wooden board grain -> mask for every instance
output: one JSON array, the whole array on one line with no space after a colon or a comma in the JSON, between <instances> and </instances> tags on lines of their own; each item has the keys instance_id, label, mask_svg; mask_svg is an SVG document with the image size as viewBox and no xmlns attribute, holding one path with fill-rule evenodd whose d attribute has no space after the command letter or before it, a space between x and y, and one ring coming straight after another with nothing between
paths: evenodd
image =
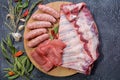
<instances>
[{"instance_id":1,"label":"wooden board grain","mask_svg":"<svg viewBox=\"0 0 120 80\"><path fill-rule=\"evenodd\" d=\"M68 76L78 73L74 70L73 70L61 67L57 67L49 72L46 72L42 70L40 66L36 63L32 57L31 58L30 52L34 50L35 49L27 47L27 44L28 42L25 38L24 41L24 47L29 58L36 68L37 68L41 71L49 75L54 76L60 77L67 76ZM58 11L60 11L60 5L63 4L67 4L71 2L67 2L57 1L58 2L54 2L46 4L48 6L53 8ZM28 27L25 27L24 35L30 31L26 28ZM27 24L35 21L31 18L30 18L28 22L27 23ZM40 11L40 10L37 10L34 14L42 13Z\"/></svg>"}]
</instances>

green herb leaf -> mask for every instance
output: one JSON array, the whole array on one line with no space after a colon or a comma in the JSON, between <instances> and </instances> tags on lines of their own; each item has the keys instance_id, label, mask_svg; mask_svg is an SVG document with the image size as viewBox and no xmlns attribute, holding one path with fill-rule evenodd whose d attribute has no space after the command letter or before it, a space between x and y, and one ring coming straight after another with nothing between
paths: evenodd
<instances>
[{"instance_id":1,"label":"green herb leaf","mask_svg":"<svg viewBox=\"0 0 120 80\"><path fill-rule=\"evenodd\" d=\"M26 1L23 5L22 8L24 8L28 7L29 1L27 0Z\"/></svg>"},{"instance_id":2,"label":"green herb leaf","mask_svg":"<svg viewBox=\"0 0 120 80\"><path fill-rule=\"evenodd\" d=\"M58 32L59 27L57 26L53 28L55 29L54 30L55 34L59 33Z\"/></svg>"},{"instance_id":3,"label":"green herb leaf","mask_svg":"<svg viewBox=\"0 0 120 80\"><path fill-rule=\"evenodd\" d=\"M27 59L26 64L26 69L28 70L30 66L30 64L31 64L29 59Z\"/></svg>"},{"instance_id":4,"label":"green herb leaf","mask_svg":"<svg viewBox=\"0 0 120 80\"><path fill-rule=\"evenodd\" d=\"M9 46L11 53L14 54L18 51L17 50L14 46Z\"/></svg>"},{"instance_id":5,"label":"green herb leaf","mask_svg":"<svg viewBox=\"0 0 120 80\"><path fill-rule=\"evenodd\" d=\"M17 78L18 77L20 76L17 74L16 75L10 76L8 78L9 80L13 80Z\"/></svg>"},{"instance_id":6,"label":"green herb leaf","mask_svg":"<svg viewBox=\"0 0 120 80\"><path fill-rule=\"evenodd\" d=\"M22 77L25 73L25 68L22 64L21 71L21 75Z\"/></svg>"},{"instance_id":7,"label":"green herb leaf","mask_svg":"<svg viewBox=\"0 0 120 80\"><path fill-rule=\"evenodd\" d=\"M25 56L23 57L22 55L23 59L22 58L21 62L24 67L27 62L27 57Z\"/></svg>"},{"instance_id":8,"label":"green herb leaf","mask_svg":"<svg viewBox=\"0 0 120 80\"><path fill-rule=\"evenodd\" d=\"M16 6L18 12L21 8L23 8L23 7L22 3L18 2Z\"/></svg>"},{"instance_id":9,"label":"green herb leaf","mask_svg":"<svg viewBox=\"0 0 120 80\"><path fill-rule=\"evenodd\" d=\"M14 69L12 70L17 71L18 69L17 64L15 62L13 66L14 66Z\"/></svg>"},{"instance_id":10,"label":"green herb leaf","mask_svg":"<svg viewBox=\"0 0 120 80\"><path fill-rule=\"evenodd\" d=\"M8 55L9 50L8 52L7 47L8 46L7 43L7 41L3 39L3 41L1 43L1 47L2 53L5 58L7 62L11 67L12 63L12 59L9 57L11 57L9 53Z\"/></svg>"},{"instance_id":11,"label":"green herb leaf","mask_svg":"<svg viewBox=\"0 0 120 80\"><path fill-rule=\"evenodd\" d=\"M52 35L50 35L50 39L53 40L54 39Z\"/></svg>"},{"instance_id":12,"label":"green herb leaf","mask_svg":"<svg viewBox=\"0 0 120 80\"><path fill-rule=\"evenodd\" d=\"M10 35L7 36L6 40L3 39L1 44L3 44L4 41L5 45L1 45L3 49L4 48L4 50L6 50L6 53L7 53L7 51L9 49L10 52L13 54L15 54L17 52L17 49L13 46L13 44L12 44L12 40L11 40ZM7 48L4 48L4 46L6 46ZM7 48L9 48L7 49Z\"/></svg>"},{"instance_id":13,"label":"green herb leaf","mask_svg":"<svg viewBox=\"0 0 120 80\"><path fill-rule=\"evenodd\" d=\"M4 71L12 71L12 69L10 68L4 68Z\"/></svg>"},{"instance_id":14,"label":"green herb leaf","mask_svg":"<svg viewBox=\"0 0 120 80\"><path fill-rule=\"evenodd\" d=\"M12 46L12 41L10 37L10 35L8 35L7 38L7 42L8 46Z\"/></svg>"},{"instance_id":15,"label":"green herb leaf","mask_svg":"<svg viewBox=\"0 0 120 80\"><path fill-rule=\"evenodd\" d=\"M15 60L17 64L18 69L21 69L22 67L22 65L20 61L16 58L15 59Z\"/></svg>"},{"instance_id":16,"label":"green herb leaf","mask_svg":"<svg viewBox=\"0 0 120 80\"><path fill-rule=\"evenodd\" d=\"M19 59L19 61L21 61L28 56L23 56L25 55L21 56L17 59Z\"/></svg>"},{"instance_id":17,"label":"green herb leaf","mask_svg":"<svg viewBox=\"0 0 120 80\"><path fill-rule=\"evenodd\" d=\"M7 53L7 51L4 46L3 42L1 42L1 47L3 55L7 60L10 60L10 58Z\"/></svg>"},{"instance_id":18,"label":"green herb leaf","mask_svg":"<svg viewBox=\"0 0 120 80\"><path fill-rule=\"evenodd\" d=\"M33 69L33 64L31 64L30 68L29 66L28 72L31 72Z\"/></svg>"},{"instance_id":19,"label":"green herb leaf","mask_svg":"<svg viewBox=\"0 0 120 80\"><path fill-rule=\"evenodd\" d=\"M4 75L4 77L9 77L9 74L5 74L7 75Z\"/></svg>"}]
</instances>

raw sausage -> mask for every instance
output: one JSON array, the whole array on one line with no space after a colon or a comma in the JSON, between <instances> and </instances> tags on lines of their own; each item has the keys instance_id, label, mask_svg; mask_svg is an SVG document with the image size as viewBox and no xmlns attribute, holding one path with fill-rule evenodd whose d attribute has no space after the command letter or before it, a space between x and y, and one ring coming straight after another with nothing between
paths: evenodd
<instances>
[{"instance_id":1,"label":"raw sausage","mask_svg":"<svg viewBox=\"0 0 120 80\"><path fill-rule=\"evenodd\" d=\"M56 19L52 16L48 14L36 14L32 16L33 19L43 21L48 21L54 23L56 22Z\"/></svg>"},{"instance_id":2,"label":"raw sausage","mask_svg":"<svg viewBox=\"0 0 120 80\"><path fill-rule=\"evenodd\" d=\"M38 7L40 10L53 16L56 18L59 18L59 13L55 10L54 9L44 5L39 4L41 5L38 5Z\"/></svg>"},{"instance_id":3,"label":"raw sausage","mask_svg":"<svg viewBox=\"0 0 120 80\"><path fill-rule=\"evenodd\" d=\"M31 48L36 47L34 46L40 45L38 44L48 39L49 37L49 35L48 34L44 34L42 35L41 35L35 38L28 42L27 46Z\"/></svg>"},{"instance_id":4,"label":"raw sausage","mask_svg":"<svg viewBox=\"0 0 120 80\"><path fill-rule=\"evenodd\" d=\"M26 34L25 34L24 38L28 40L32 39L38 36L47 32L48 31L44 28L40 28L40 29L31 30L31 31Z\"/></svg>"},{"instance_id":5,"label":"raw sausage","mask_svg":"<svg viewBox=\"0 0 120 80\"><path fill-rule=\"evenodd\" d=\"M52 25L50 22L46 21L37 21L27 24L27 28L30 29L34 29L46 27L47 28L51 27Z\"/></svg>"}]
</instances>

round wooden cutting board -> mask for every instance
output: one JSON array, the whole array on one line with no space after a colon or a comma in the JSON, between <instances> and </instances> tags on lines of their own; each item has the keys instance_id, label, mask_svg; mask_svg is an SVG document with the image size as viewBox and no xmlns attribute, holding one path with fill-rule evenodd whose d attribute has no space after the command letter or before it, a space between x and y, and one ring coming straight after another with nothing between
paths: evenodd
<instances>
[{"instance_id":1,"label":"round wooden cutting board","mask_svg":"<svg viewBox=\"0 0 120 80\"><path fill-rule=\"evenodd\" d=\"M24 47L26 51L27 55L36 68L37 68L41 71L49 75L54 76L60 77L67 76L68 76L78 73L74 70L73 70L66 68L61 67L57 67L52 70L48 72L43 71L43 69L41 69L41 68L34 60L31 56L30 54L32 50L33 51L35 49L27 47L27 43L29 42L25 39L24 40ZM67 4L71 2L67 2L57 1L58 2L53 2L46 4L46 5L51 7L58 11L60 11L60 5L63 4ZM25 27L24 35L30 31L26 28L28 27ZM31 17L27 23L28 24L32 22L34 22L34 21ZM38 9L34 14L36 14L41 13Z\"/></svg>"}]
</instances>

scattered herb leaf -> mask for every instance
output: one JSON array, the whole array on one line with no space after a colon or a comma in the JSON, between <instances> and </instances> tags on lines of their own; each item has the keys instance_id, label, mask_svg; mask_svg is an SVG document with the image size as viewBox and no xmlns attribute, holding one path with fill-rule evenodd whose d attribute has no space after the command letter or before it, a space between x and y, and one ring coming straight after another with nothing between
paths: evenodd
<instances>
[{"instance_id":1,"label":"scattered herb leaf","mask_svg":"<svg viewBox=\"0 0 120 80\"><path fill-rule=\"evenodd\" d=\"M55 26L57 27L54 27L54 31L56 35L58 32L59 26Z\"/></svg>"}]
</instances>

